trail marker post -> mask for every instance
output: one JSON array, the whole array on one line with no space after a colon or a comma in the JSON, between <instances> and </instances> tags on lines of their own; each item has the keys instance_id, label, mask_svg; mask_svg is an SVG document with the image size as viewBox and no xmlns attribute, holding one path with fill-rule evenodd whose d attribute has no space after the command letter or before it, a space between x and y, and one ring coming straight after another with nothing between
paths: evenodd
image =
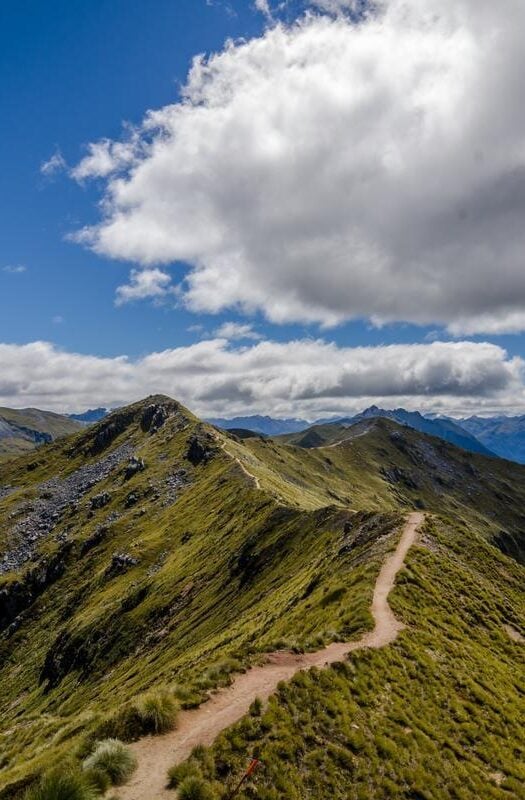
<instances>
[{"instance_id":1,"label":"trail marker post","mask_svg":"<svg viewBox=\"0 0 525 800\"><path fill-rule=\"evenodd\" d=\"M263 763L258 759L253 757L246 771L239 782L236 786L232 792L228 797L228 800L232 800L239 792L241 788L246 781L255 771Z\"/></svg>"}]
</instances>

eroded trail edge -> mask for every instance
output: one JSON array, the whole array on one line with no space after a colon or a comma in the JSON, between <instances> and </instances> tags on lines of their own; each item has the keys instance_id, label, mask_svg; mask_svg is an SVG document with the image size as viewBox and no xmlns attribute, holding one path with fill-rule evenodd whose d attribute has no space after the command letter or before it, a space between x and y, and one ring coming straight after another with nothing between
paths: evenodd
<instances>
[{"instance_id":1,"label":"eroded trail edge","mask_svg":"<svg viewBox=\"0 0 525 800\"><path fill-rule=\"evenodd\" d=\"M396 549L384 562L375 585L371 611L375 622L375 628L356 641L348 643L334 643L316 652L303 654L280 652L270 654L266 663L237 676L231 686L217 693L197 709L180 713L177 729L162 736L144 738L130 746L138 759L138 767L130 782L115 792L121 800L173 800L174 793L165 788L167 772L170 767L187 759L196 745L210 746L223 730L238 721L248 712L250 704L257 697L265 700L275 691L279 681L291 679L298 671L316 666L321 667L343 660L348 653L367 648L381 648L393 642L404 627L396 618L388 603L388 596L394 585L397 574L403 566L407 553L416 540L418 530L424 520L424 513L414 512L409 515Z\"/></svg>"}]
</instances>

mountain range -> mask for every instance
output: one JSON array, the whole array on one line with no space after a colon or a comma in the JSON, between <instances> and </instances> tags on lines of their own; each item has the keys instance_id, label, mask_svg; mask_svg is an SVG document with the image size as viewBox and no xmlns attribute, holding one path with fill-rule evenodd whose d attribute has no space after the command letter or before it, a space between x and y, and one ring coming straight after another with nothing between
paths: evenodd
<instances>
[{"instance_id":1,"label":"mountain range","mask_svg":"<svg viewBox=\"0 0 525 800\"><path fill-rule=\"evenodd\" d=\"M88 775L81 768L107 738L134 741L130 751L138 761L137 780L118 790L121 800L163 798L169 766L179 762L169 779L184 796L226 800L254 755L264 763L240 798L430 798L519 798L525 776L522 675L525 608L525 467L464 449L373 413L352 424L317 426L321 442L304 445L291 434L275 438L237 436L207 425L170 397L156 396L113 412L90 427L0 465L0 734L2 738L0 797L52 797L44 788L67 780L85 788ZM397 586L389 596L388 636L370 647L358 647L374 627L375 587L385 569ZM408 513L418 510L421 528L392 571L390 558L402 545ZM325 668L324 645L358 642L350 657ZM270 683L266 703L248 688L263 667ZM241 685L246 711L231 719L226 711L237 699ZM318 666L286 681L307 662ZM199 745L191 752L180 743L189 737ZM192 731L193 721L205 715L202 730ZM183 708L177 730L173 704ZM150 734L175 728L158 739ZM88 773L101 786L104 776Z\"/></svg>"},{"instance_id":2,"label":"mountain range","mask_svg":"<svg viewBox=\"0 0 525 800\"><path fill-rule=\"evenodd\" d=\"M339 417L319 420L313 424L301 419L273 419L267 416L237 417L230 419L211 419L207 421L224 429L244 429L271 436L316 430L327 425L353 425L364 419L380 417L394 420L400 424L408 426L425 433L436 436L473 452L483 453L488 455L492 452L471 433L454 420L447 418L429 419L417 412L409 412L403 409L387 410L372 406L361 413L350 417Z\"/></svg>"}]
</instances>

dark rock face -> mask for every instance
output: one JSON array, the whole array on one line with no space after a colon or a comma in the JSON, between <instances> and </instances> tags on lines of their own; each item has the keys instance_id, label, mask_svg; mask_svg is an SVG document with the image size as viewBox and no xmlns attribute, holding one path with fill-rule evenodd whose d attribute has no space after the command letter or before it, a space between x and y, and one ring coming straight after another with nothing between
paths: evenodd
<instances>
[{"instance_id":1,"label":"dark rock face","mask_svg":"<svg viewBox=\"0 0 525 800\"><path fill-rule=\"evenodd\" d=\"M130 555L125 553L115 553L112 557L111 563L106 571L106 577L113 577L117 575L122 574L134 566L138 565L138 559L134 558Z\"/></svg>"},{"instance_id":2,"label":"dark rock face","mask_svg":"<svg viewBox=\"0 0 525 800\"><path fill-rule=\"evenodd\" d=\"M359 512L350 520L346 522L344 526L343 542L337 555L342 556L356 549L375 542L384 536L391 534L396 523L401 521L401 517L395 513L384 514L369 512Z\"/></svg>"},{"instance_id":3,"label":"dark rock face","mask_svg":"<svg viewBox=\"0 0 525 800\"><path fill-rule=\"evenodd\" d=\"M494 543L503 554L513 558L520 563L525 563L525 551L521 545L520 547L520 539L516 536L509 532L501 530L494 538Z\"/></svg>"},{"instance_id":4,"label":"dark rock face","mask_svg":"<svg viewBox=\"0 0 525 800\"><path fill-rule=\"evenodd\" d=\"M115 439L126 430L133 421L135 417L135 413L133 407L113 413L97 425L94 430L89 430L85 436L79 442L76 449L80 449L87 455L98 455L110 446Z\"/></svg>"},{"instance_id":5,"label":"dark rock face","mask_svg":"<svg viewBox=\"0 0 525 800\"><path fill-rule=\"evenodd\" d=\"M101 509L111 502L111 496L108 492L104 492L104 493L97 495L90 500L90 506L91 510L96 510Z\"/></svg>"},{"instance_id":6,"label":"dark rock face","mask_svg":"<svg viewBox=\"0 0 525 800\"><path fill-rule=\"evenodd\" d=\"M391 468L382 468L381 473L389 483L394 484L392 485L400 484L410 489L415 490L419 489L420 485L415 477L401 468L395 466Z\"/></svg>"},{"instance_id":7,"label":"dark rock face","mask_svg":"<svg viewBox=\"0 0 525 800\"><path fill-rule=\"evenodd\" d=\"M188 449L186 455L187 460L194 466L197 466L208 461L215 455L216 451L213 438L208 434L199 434L191 436L188 440Z\"/></svg>"},{"instance_id":8,"label":"dark rock face","mask_svg":"<svg viewBox=\"0 0 525 800\"><path fill-rule=\"evenodd\" d=\"M109 531L108 527L103 525L97 528L95 532L88 538L84 541L81 547L80 552L81 558L105 540Z\"/></svg>"},{"instance_id":9,"label":"dark rock face","mask_svg":"<svg viewBox=\"0 0 525 800\"><path fill-rule=\"evenodd\" d=\"M42 560L40 564L27 572L22 580L9 583L0 590L0 631L4 630L14 623L19 615L30 607L46 589L61 577L65 573L67 557L73 546L71 542L66 542L54 556L46 560Z\"/></svg>"},{"instance_id":10,"label":"dark rock face","mask_svg":"<svg viewBox=\"0 0 525 800\"><path fill-rule=\"evenodd\" d=\"M160 430L170 416L170 411L176 410L168 408L166 404L151 404L143 412L141 420L141 427L143 431L153 434Z\"/></svg>"},{"instance_id":11,"label":"dark rock face","mask_svg":"<svg viewBox=\"0 0 525 800\"><path fill-rule=\"evenodd\" d=\"M141 471L145 470L146 466L145 461L141 458L137 458L133 455L129 460L124 473L125 480L128 480Z\"/></svg>"}]
</instances>

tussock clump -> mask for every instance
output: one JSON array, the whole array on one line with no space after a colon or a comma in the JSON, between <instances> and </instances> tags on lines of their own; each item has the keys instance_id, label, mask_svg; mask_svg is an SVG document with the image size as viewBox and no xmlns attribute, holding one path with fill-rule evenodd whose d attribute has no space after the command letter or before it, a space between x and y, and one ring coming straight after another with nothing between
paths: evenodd
<instances>
[{"instance_id":1,"label":"tussock clump","mask_svg":"<svg viewBox=\"0 0 525 800\"><path fill-rule=\"evenodd\" d=\"M155 690L150 692L133 702L127 704L118 712L104 721L97 731L98 738L115 738L125 742L135 741L142 736L149 734L160 734L173 729L176 725L179 708L179 705L173 694L166 690Z\"/></svg>"},{"instance_id":2,"label":"tussock clump","mask_svg":"<svg viewBox=\"0 0 525 800\"><path fill-rule=\"evenodd\" d=\"M152 691L139 700L136 705L136 709L143 726L143 732L148 733L160 734L172 730L176 725L179 707L173 696L168 691Z\"/></svg>"},{"instance_id":3,"label":"tussock clump","mask_svg":"<svg viewBox=\"0 0 525 800\"><path fill-rule=\"evenodd\" d=\"M210 784L197 777L190 777L181 784L178 792L179 800L216 800L217 796Z\"/></svg>"},{"instance_id":4,"label":"tussock clump","mask_svg":"<svg viewBox=\"0 0 525 800\"><path fill-rule=\"evenodd\" d=\"M71 768L64 770L56 769L42 776L39 782L27 790L24 800L95 800L98 794L97 789L88 776L77 769Z\"/></svg>"},{"instance_id":5,"label":"tussock clump","mask_svg":"<svg viewBox=\"0 0 525 800\"><path fill-rule=\"evenodd\" d=\"M86 771L97 770L107 773L113 785L121 785L127 781L135 769L137 765L136 759L134 755L123 743L116 739L107 739L97 743L92 754L85 759L83 766Z\"/></svg>"},{"instance_id":6,"label":"tussock clump","mask_svg":"<svg viewBox=\"0 0 525 800\"><path fill-rule=\"evenodd\" d=\"M202 772L198 764L196 764L192 759L170 768L168 772L168 788L177 788L190 778L195 778L202 779Z\"/></svg>"}]
</instances>

